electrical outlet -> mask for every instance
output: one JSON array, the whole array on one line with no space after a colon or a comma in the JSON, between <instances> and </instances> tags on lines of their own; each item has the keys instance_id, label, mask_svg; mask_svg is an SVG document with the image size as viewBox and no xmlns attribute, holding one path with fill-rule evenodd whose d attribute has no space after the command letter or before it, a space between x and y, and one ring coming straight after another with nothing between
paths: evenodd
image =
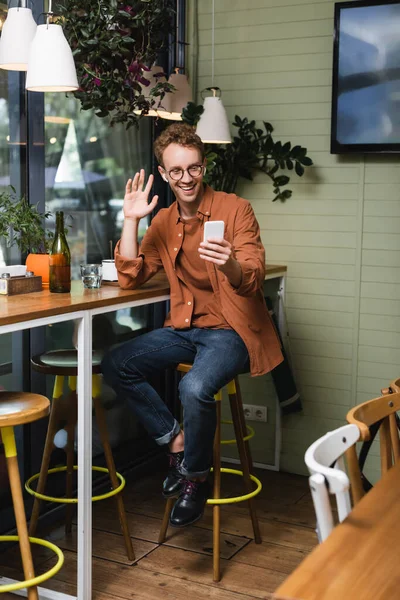
<instances>
[{"instance_id":1,"label":"electrical outlet","mask_svg":"<svg viewBox=\"0 0 400 600\"><path fill-rule=\"evenodd\" d=\"M245 419L248 421L254 421L267 422L267 407L258 405L254 405L244 404L243 407Z\"/></svg>"},{"instance_id":2,"label":"electrical outlet","mask_svg":"<svg viewBox=\"0 0 400 600\"><path fill-rule=\"evenodd\" d=\"M254 420L254 408L252 405L244 404L243 403L243 408L245 419L249 421L252 420Z\"/></svg>"},{"instance_id":3,"label":"electrical outlet","mask_svg":"<svg viewBox=\"0 0 400 600\"><path fill-rule=\"evenodd\" d=\"M254 406L254 420L256 421L267 422L267 407L265 406Z\"/></svg>"}]
</instances>

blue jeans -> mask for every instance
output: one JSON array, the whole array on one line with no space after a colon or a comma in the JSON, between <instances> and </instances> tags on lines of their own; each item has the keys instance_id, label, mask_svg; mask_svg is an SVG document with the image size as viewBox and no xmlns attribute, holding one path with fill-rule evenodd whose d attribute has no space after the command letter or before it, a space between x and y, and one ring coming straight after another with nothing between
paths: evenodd
<instances>
[{"instance_id":1,"label":"blue jeans","mask_svg":"<svg viewBox=\"0 0 400 600\"><path fill-rule=\"evenodd\" d=\"M249 369L249 359L247 349L243 341L235 331L222 329L217 330L195 328L184 330L177 330L168 327L152 331L136 338L110 351L103 359L102 369L105 380L116 392L126 398L138 418L153 439L160 445L168 444L180 431L180 426L156 391L147 381L148 377L157 371L161 371L175 366L181 362L193 363L192 369L181 380L179 386L180 399L184 412L185 450L182 471L189 478L200 477L207 474L212 464L213 446L216 424L216 415L214 395L239 373Z\"/></svg>"}]
</instances>

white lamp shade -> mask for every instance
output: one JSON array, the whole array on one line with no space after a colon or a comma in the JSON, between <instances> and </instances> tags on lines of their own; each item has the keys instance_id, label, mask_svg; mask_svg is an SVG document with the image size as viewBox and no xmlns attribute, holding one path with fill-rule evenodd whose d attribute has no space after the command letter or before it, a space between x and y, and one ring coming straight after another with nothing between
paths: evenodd
<instances>
[{"instance_id":1,"label":"white lamp shade","mask_svg":"<svg viewBox=\"0 0 400 600\"><path fill-rule=\"evenodd\" d=\"M232 141L230 132L229 123L221 98L216 96L204 98L204 110L197 125L196 132L204 143L231 143Z\"/></svg>"},{"instance_id":2,"label":"white lamp shade","mask_svg":"<svg viewBox=\"0 0 400 600\"><path fill-rule=\"evenodd\" d=\"M31 43L34 38L36 32L37 26L33 18L31 9L25 8L10 8L2 29L0 44L0 68L17 71L26 71L27 69Z\"/></svg>"},{"instance_id":3,"label":"white lamp shade","mask_svg":"<svg viewBox=\"0 0 400 600\"><path fill-rule=\"evenodd\" d=\"M31 45L26 82L26 89L30 91L45 92L61 92L74 91L79 88L74 61L71 50L65 37L61 26L54 24L44 24L38 26L35 36Z\"/></svg>"},{"instance_id":4,"label":"white lamp shade","mask_svg":"<svg viewBox=\"0 0 400 600\"><path fill-rule=\"evenodd\" d=\"M164 76L154 77L158 74L163 73L163 68L157 65L153 65L148 72L146 70L143 74L144 78L150 81L150 83L147 87L140 83L142 89L142 93L146 100L151 100L152 98L149 92L155 87L157 83L162 83L166 81L166 77ZM146 116L150 116L159 117L165 112L162 108L158 109L150 109ZM135 110L134 112L139 115L141 114L141 110Z\"/></svg>"},{"instance_id":5,"label":"white lamp shade","mask_svg":"<svg viewBox=\"0 0 400 600\"><path fill-rule=\"evenodd\" d=\"M192 101L192 92L186 74L174 73L170 75L168 82L177 89L173 92L166 94L162 103L164 110L160 116L166 119L173 120L182 120L181 115L182 111L186 106L188 102Z\"/></svg>"}]
</instances>

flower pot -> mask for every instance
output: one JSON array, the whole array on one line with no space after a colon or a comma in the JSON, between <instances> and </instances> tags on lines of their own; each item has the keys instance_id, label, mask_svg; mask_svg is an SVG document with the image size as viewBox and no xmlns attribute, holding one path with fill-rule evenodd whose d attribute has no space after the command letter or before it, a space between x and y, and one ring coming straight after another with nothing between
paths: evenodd
<instances>
[{"instance_id":1,"label":"flower pot","mask_svg":"<svg viewBox=\"0 0 400 600\"><path fill-rule=\"evenodd\" d=\"M48 254L29 254L26 260L26 264L27 270L32 271L36 275L42 277L42 284L43 288L49 288L49 258L50 258Z\"/></svg>"}]
</instances>

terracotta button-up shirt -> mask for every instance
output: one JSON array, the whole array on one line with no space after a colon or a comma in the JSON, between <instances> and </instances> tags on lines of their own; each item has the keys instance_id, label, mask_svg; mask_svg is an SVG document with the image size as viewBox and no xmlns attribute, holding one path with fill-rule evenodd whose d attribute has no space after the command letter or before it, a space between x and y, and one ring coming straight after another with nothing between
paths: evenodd
<instances>
[{"instance_id":1,"label":"terracotta button-up shirt","mask_svg":"<svg viewBox=\"0 0 400 600\"><path fill-rule=\"evenodd\" d=\"M216 192L207 185L197 213L199 227L192 241L203 238L203 225L205 220L223 220L225 224L225 238L232 244L235 257L242 269L242 279L238 288L234 288L223 273L213 264L198 258L198 245L189 243L188 251L194 255L191 261L193 268L199 261L204 262L213 298L208 295L210 290L204 277L204 272L199 272L197 276L186 255L185 226L179 215L176 201L168 209L161 209L153 220L143 239L136 259L129 259L120 255L118 242L115 253L119 284L123 289L135 289L147 281L163 267L170 283L171 297L171 314L165 324L178 329L194 326L208 327L221 317L220 328L229 327L235 330L243 340L249 352L251 372L252 376L261 375L271 370L283 360L278 337L264 301L262 288L265 275L265 252L260 237L259 227L250 203L236 195ZM210 297L210 314L205 314L208 301ZM196 290L196 276L201 288Z\"/></svg>"},{"instance_id":2,"label":"terracotta button-up shirt","mask_svg":"<svg viewBox=\"0 0 400 600\"><path fill-rule=\"evenodd\" d=\"M207 272L206 261L200 257L198 250L200 242L203 238L204 217L199 211L196 216L190 219L181 220L183 227L183 233L177 235L183 239L176 259L176 273L182 284L182 291L185 298L187 308L181 316L184 322L181 326L216 329L231 329L222 314L219 296L215 295ZM171 315L168 315L164 326L172 325Z\"/></svg>"}]
</instances>

